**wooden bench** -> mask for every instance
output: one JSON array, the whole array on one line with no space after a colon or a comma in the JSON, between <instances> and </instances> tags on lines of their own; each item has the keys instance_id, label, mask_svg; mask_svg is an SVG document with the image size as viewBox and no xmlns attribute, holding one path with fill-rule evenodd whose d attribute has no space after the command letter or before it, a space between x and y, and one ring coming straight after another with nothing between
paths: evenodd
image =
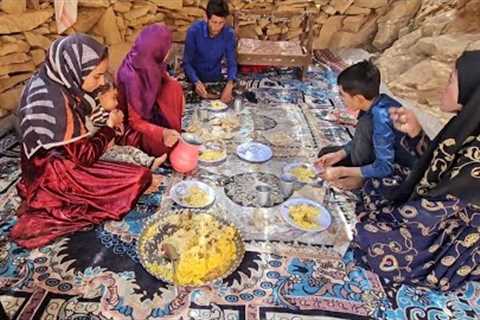
<instances>
[{"instance_id":1,"label":"wooden bench","mask_svg":"<svg viewBox=\"0 0 480 320\"><path fill-rule=\"evenodd\" d=\"M300 41L292 41L281 39L277 41L265 40L266 36L261 39L255 39L239 38L237 44L237 58L239 65L257 65L287 67L299 67L300 71L299 78L303 79L306 71L312 60L313 33L312 30L312 15L306 11L300 13L296 12L276 12L260 10L241 10L233 14L235 31L238 37L242 17L250 17L254 16L259 18L264 17L287 20L302 15L302 19ZM280 35L284 38L287 35Z\"/></svg>"}]
</instances>

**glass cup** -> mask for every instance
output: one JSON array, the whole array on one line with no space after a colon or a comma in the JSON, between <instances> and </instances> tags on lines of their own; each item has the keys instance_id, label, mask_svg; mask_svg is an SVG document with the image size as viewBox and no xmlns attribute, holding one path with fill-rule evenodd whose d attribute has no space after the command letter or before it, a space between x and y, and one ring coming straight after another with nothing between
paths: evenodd
<instances>
[{"instance_id":1,"label":"glass cup","mask_svg":"<svg viewBox=\"0 0 480 320\"><path fill-rule=\"evenodd\" d=\"M285 198L287 198L292 195L295 188L295 178L289 175L282 175L280 178L280 187L282 194Z\"/></svg>"},{"instance_id":2,"label":"glass cup","mask_svg":"<svg viewBox=\"0 0 480 320\"><path fill-rule=\"evenodd\" d=\"M195 117L198 121L203 122L205 122L209 120L209 114L207 109L201 108L197 108L199 109L195 109Z\"/></svg>"},{"instance_id":3,"label":"glass cup","mask_svg":"<svg viewBox=\"0 0 480 320\"><path fill-rule=\"evenodd\" d=\"M257 201L259 206L263 207L267 207L271 205L271 197L272 189L270 186L266 185L257 185L255 189L256 189L257 195L256 194Z\"/></svg>"},{"instance_id":4,"label":"glass cup","mask_svg":"<svg viewBox=\"0 0 480 320\"><path fill-rule=\"evenodd\" d=\"M241 113L242 109L242 103L241 99L237 98L236 100L235 98L234 105L234 111L237 113Z\"/></svg>"}]
</instances>

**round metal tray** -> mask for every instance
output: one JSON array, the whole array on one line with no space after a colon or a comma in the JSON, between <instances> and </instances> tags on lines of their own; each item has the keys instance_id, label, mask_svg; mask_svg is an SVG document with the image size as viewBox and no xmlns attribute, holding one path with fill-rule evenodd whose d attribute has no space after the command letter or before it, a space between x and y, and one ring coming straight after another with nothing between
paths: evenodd
<instances>
[{"instance_id":1,"label":"round metal tray","mask_svg":"<svg viewBox=\"0 0 480 320\"><path fill-rule=\"evenodd\" d=\"M198 287L208 285L227 277L237 269L242 261L245 253L244 243L240 232L234 225L221 218L214 215L208 211L203 211L191 209L183 209L171 211L165 215L152 217L144 226L137 241L137 251L140 262L147 272L156 278L174 285L179 286ZM182 228L179 221L185 221L189 216L202 214L210 216L217 220L223 226L232 226L236 232L234 241L236 248L236 254L228 269L221 274L210 279L206 279L200 283L179 283L175 278L171 279L163 273L162 268L164 266L165 271L170 270L169 263L162 254L158 250L165 236L173 234ZM177 223L170 221L174 216L178 216Z\"/></svg>"}]
</instances>

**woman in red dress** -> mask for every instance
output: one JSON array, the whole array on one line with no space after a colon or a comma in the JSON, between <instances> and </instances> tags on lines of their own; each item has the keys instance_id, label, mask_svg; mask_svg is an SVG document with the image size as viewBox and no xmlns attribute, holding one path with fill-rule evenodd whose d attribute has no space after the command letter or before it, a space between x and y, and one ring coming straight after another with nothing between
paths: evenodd
<instances>
[{"instance_id":1,"label":"woman in red dress","mask_svg":"<svg viewBox=\"0 0 480 320\"><path fill-rule=\"evenodd\" d=\"M177 142L180 136L182 115L184 107L184 99L182 87L178 82L167 75L165 60L172 45L172 35L168 28L161 24L154 24L144 28L137 38L133 47L127 55L118 71L117 76L119 95L119 106L125 115L125 134L123 143L138 147L152 156L158 157L169 152L171 147Z\"/></svg>"},{"instance_id":2,"label":"woman in red dress","mask_svg":"<svg viewBox=\"0 0 480 320\"><path fill-rule=\"evenodd\" d=\"M44 245L61 236L84 229L108 219L119 219L133 207L139 197L151 182L151 172L145 168L132 165L98 161L110 142L115 138L115 128L120 127L123 121L122 112L112 112L105 127L90 136L85 126L85 117L89 115L95 103L91 93L104 83L104 74L108 67L107 48L89 37L79 34L55 40L49 50L46 60L40 69L27 83L18 108L19 126L22 143L22 178L18 185L18 190L23 202L17 213L17 222L9 235L20 245L26 248L32 248Z\"/></svg>"}]
</instances>

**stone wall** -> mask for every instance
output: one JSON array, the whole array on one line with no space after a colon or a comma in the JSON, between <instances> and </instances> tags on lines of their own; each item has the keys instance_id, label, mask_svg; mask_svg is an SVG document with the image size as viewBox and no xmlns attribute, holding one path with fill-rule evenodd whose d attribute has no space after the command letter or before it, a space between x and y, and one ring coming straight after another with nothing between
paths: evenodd
<instances>
[{"instance_id":1,"label":"stone wall","mask_svg":"<svg viewBox=\"0 0 480 320\"><path fill-rule=\"evenodd\" d=\"M386 47L394 40L400 26L406 25L418 8L420 0L318 0L314 1L304 0L231 0L230 4L234 10L263 9L272 12L294 11L300 13L307 11L313 14L314 48L337 47L352 47L361 46L372 42L380 48ZM114 67L119 64L124 54L143 26L157 22L163 22L173 27L175 41L183 41L187 29L192 21L202 18L204 13L201 8L206 6L207 0L79 0L78 17L77 22L63 33L81 32L90 34L110 47ZM57 31L54 13L53 0L0 0L0 117L7 115L10 111L14 110L24 81L29 78L45 57L46 51L51 41L60 36ZM300 15L286 21L269 17L240 19L239 36L253 38L298 40L302 33L302 19ZM377 32L378 27L385 25L389 28L388 32ZM398 13L393 15L388 9L392 2Z\"/></svg>"},{"instance_id":2,"label":"stone wall","mask_svg":"<svg viewBox=\"0 0 480 320\"><path fill-rule=\"evenodd\" d=\"M461 1L451 0L424 0L422 5L416 16L410 22L407 26L400 30L400 38L378 56L377 63L381 70L383 79L391 90L398 96L412 101L416 106L428 111L446 120L449 116L441 113L438 108L442 91L447 82L456 58L465 50L480 50L480 0Z\"/></svg>"},{"instance_id":3,"label":"stone wall","mask_svg":"<svg viewBox=\"0 0 480 320\"><path fill-rule=\"evenodd\" d=\"M434 106L437 100L433 96L434 89L442 84L448 71L445 63L453 59L462 48L470 46L470 42L475 40L476 35L463 35L466 31L475 32L478 19L472 12L480 0L272 0L229 0L233 10L261 9L271 12L294 11L300 15L288 20L268 16L262 18L248 17L240 19L239 36L277 40L281 39L297 41L302 35L302 12L312 13L313 48L339 48L362 47L378 53L385 51L378 61L384 73L384 77L395 93L399 93L404 97L417 99L421 105ZM110 47L112 68L116 68L143 26L162 21L173 28L175 41L183 41L187 29L191 22L202 18L207 0L78 0L79 4L77 22L62 34L78 32L88 33ZM59 36L54 15L53 0L0 0L0 118L7 115L15 109L23 84L43 61L49 44ZM419 86L411 82L424 75ZM421 97L411 92L418 89ZM457 39L457 32L463 32Z\"/></svg>"}]
</instances>

